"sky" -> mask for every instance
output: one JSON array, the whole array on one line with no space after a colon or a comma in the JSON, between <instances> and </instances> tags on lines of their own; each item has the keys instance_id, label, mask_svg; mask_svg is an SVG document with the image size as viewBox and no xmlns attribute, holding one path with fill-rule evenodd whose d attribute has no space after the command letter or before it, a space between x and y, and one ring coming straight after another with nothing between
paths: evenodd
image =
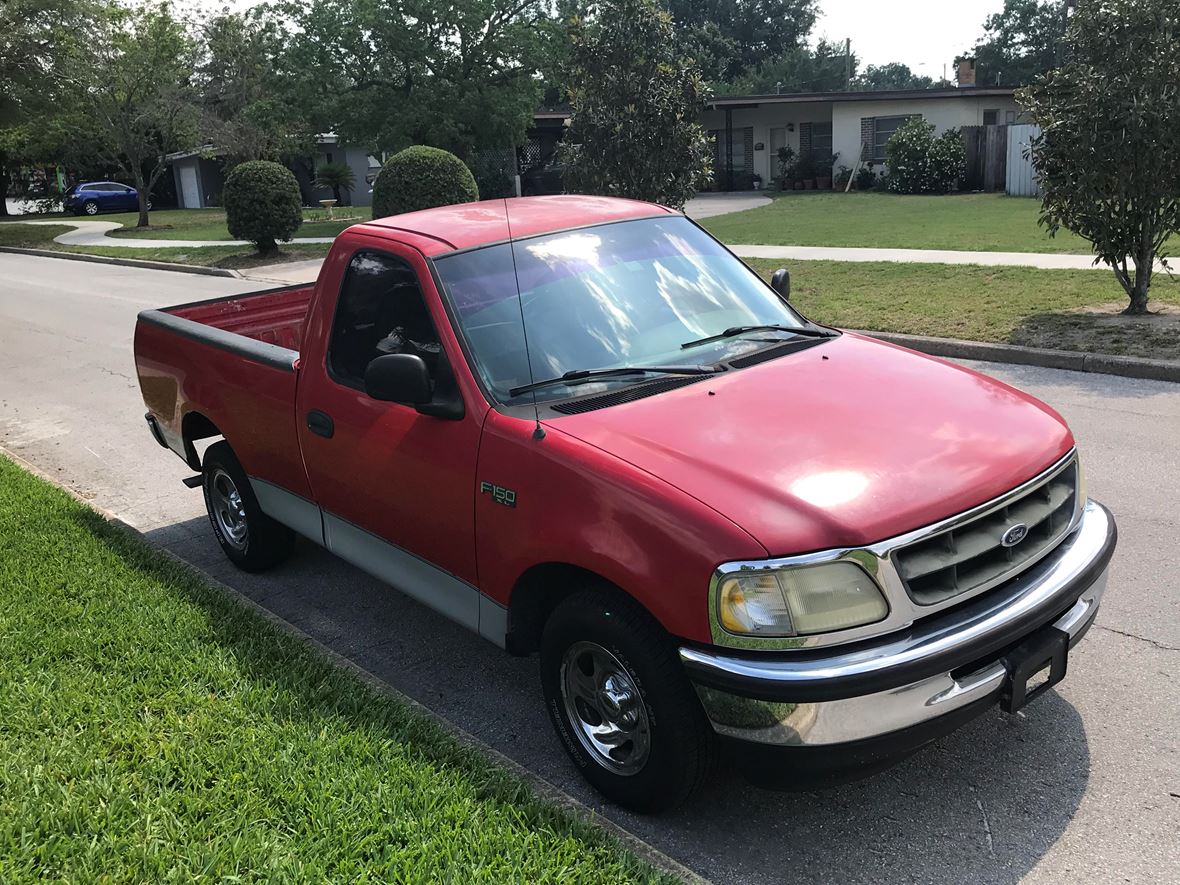
<instances>
[{"instance_id":1,"label":"sky","mask_svg":"<svg viewBox=\"0 0 1180 885\"><path fill-rule=\"evenodd\" d=\"M865 0L819 0L820 14L813 36L838 41L851 38L853 51L864 65L902 61L918 74L939 78L945 65L948 78L953 79L953 61L955 56L969 50L983 33L983 20L1003 8L1003 0L893 0L884 3Z\"/></svg>"}]
</instances>

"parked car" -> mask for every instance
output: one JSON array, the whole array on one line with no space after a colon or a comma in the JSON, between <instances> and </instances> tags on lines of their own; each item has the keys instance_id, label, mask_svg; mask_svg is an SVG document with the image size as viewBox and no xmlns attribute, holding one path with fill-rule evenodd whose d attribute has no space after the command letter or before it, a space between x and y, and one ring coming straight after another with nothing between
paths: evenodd
<instances>
[{"instance_id":1,"label":"parked car","mask_svg":"<svg viewBox=\"0 0 1180 885\"><path fill-rule=\"evenodd\" d=\"M564 183L565 165L552 160L531 169L521 175L521 192L523 196L557 195L564 192Z\"/></svg>"},{"instance_id":2,"label":"parked car","mask_svg":"<svg viewBox=\"0 0 1180 885\"><path fill-rule=\"evenodd\" d=\"M138 192L135 188L117 182L102 181L76 184L68 189L63 196L64 209L77 215L83 214L93 216L105 211L121 212L138 211ZM147 203L147 209L152 209L150 198Z\"/></svg>"},{"instance_id":3,"label":"parked car","mask_svg":"<svg viewBox=\"0 0 1180 885\"><path fill-rule=\"evenodd\" d=\"M703 230L672 210L631 200L570 196L500 200L416 212L350 227L336 239L317 282L143 312L133 345L150 431L195 472L220 549L241 569L261 572L286 558L301 534L516 655L539 653L542 692L559 741L586 779L615 802L645 812L673 806L702 783L719 748L728 750L757 785L801 788L878 770L997 705L1014 712L1062 679L1071 650L1095 620L1117 536L1112 514L1087 497L1074 438L1058 413L1022 392L964 367L809 321L791 306L785 270L768 285Z\"/></svg>"}]
</instances>

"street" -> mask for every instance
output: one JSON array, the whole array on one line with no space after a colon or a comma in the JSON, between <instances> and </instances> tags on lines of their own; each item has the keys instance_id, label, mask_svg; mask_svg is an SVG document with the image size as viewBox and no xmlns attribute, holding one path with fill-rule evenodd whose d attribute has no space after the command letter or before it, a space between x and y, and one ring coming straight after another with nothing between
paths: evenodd
<instances>
[{"instance_id":1,"label":"street","mask_svg":"<svg viewBox=\"0 0 1180 885\"><path fill-rule=\"evenodd\" d=\"M147 430L130 347L137 310L265 287L260 283L6 254L0 256L0 443L189 561L588 804L697 872L718 882L857 881L979 882L1180 881L1180 592L1170 570L1180 546L1180 385L1015 366L975 366L1044 399L1064 415L1077 435L1090 495L1109 506L1118 520L1120 537L1108 592L1096 627L1070 657L1066 682L1013 718L991 713L885 773L849 786L811 793L779 794L758 790L724 770L693 804L665 817L640 818L602 804L568 763L543 712L534 659L515 659L306 542L281 568L260 577L237 572L221 555L206 519L201 494L180 484L190 471L172 454L156 445Z\"/></svg>"}]
</instances>

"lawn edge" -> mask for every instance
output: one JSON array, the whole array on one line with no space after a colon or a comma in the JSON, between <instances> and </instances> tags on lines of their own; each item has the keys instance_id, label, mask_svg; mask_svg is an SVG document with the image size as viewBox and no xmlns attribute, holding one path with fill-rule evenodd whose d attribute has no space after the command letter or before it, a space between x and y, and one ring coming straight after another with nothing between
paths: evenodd
<instances>
[{"instance_id":1,"label":"lawn edge","mask_svg":"<svg viewBox=\"0 0 1180 885\"><path fill-rule=\"evenodd\" d=\"M494 764L506 769L529 785L539 798L562 808L586 822L607 832L638 857L658 870L692 885L712 885L711 881L701 876L633 833L605 817L581 801L465 730L415 699L399 691L365 668L319 641L298 627L265 608L172 551L154 544L139 530L114 513L87 499L66 483L54 477L1 444L0 454L37 478L59 489L118 529L129 534L152 550L188 571L324 657L333 665L349 671L368 687L407 706L411 711L436 723L457 741L482 753Z\"/></svg>"},{"instance_id":2,"label":"lawn edge","mask_svg":"<svg viewBox=\"0 0 1180 885\"><path fill-rule=\"evenodd\" d=\"M0 246L0 252L95 263L210 276L237 278L242 278L238 272L231 269L130 258L122 258L94 255L82 252L72 252L11 246Z\"/></svg>"},{"instance_id":3,"label":"lawn edge","mask_svg":"<svg viewBox=\"0 0 1180 885\"><path fill-rule=\"evenodd\" d=\"M941 357L1033 366L1089 373L1104 374L1140 379L1180 383L1180 361L1029 347L967 340L868 330L848 330L855 333L931 355Z\"/></svg>"}]
</instances>

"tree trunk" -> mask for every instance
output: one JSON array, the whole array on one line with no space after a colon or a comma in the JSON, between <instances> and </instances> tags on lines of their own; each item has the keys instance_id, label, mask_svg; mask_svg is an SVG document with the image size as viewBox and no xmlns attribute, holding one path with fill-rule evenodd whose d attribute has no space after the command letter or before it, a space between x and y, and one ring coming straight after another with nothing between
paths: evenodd
<instances>
[{"instance_id":1,"label":"tree trunk","mask_svg":"<svg viewBox=\"0 0 1180 885\"><path fill-rule=\"evenodd\" d=\"M8 216L7 201L7 196L10 183L8 175L7 162L7 158L4 153L0 153L0 217L4 217Z\"/></svg>"},{"instance_id":2,"label":"tree trunk","mask_svg":"<svg viewBox=\"0 0 1180 885\"><path fill-rule=\"evenodd\" d=\"M1134 284L1129 293L1130 301L1128 306L1123 313L1127 315L1142 315L1147 313L1148 297L1154 268L1155 252L1152 229L1144 224L1139 251L1134 257L1136 271Z\"/></svg>"},{"instance_id":3,"label":"tree trunk","mask_svg":"<svg viewBox=\"0 0 1180 885\"><path fill-rule=\"evenodd\" d=\"M255 244L258 254L263 257L272 257L277 256L279 252L277 244L273 238L258 240Z\"/></svg>"},{"instance_id":4,"label":"tree trunk","mask_svg":"<svg viewBox=\"0 0 1180 885\"><path fill-rule=\"evenodd\" d=\"M135 164L132 170L132 174L138 194L138 215L137 228L145 228L149 226L149 218L147 206L147 202L149 198L148 188L143 175L142 169L140 164Z\"/></svg>"},{"instance_id":5,"label":"tree trunk","mask_svg":"<svg viewBox=\"0 0 1180 885\"><path fill-rule=\"evenodd\" d=\"M339 186L333 186L332 188L333 196L336 201L337 205L342 205L341 196L341 192Z\"/></svg>"}]
</instances>

